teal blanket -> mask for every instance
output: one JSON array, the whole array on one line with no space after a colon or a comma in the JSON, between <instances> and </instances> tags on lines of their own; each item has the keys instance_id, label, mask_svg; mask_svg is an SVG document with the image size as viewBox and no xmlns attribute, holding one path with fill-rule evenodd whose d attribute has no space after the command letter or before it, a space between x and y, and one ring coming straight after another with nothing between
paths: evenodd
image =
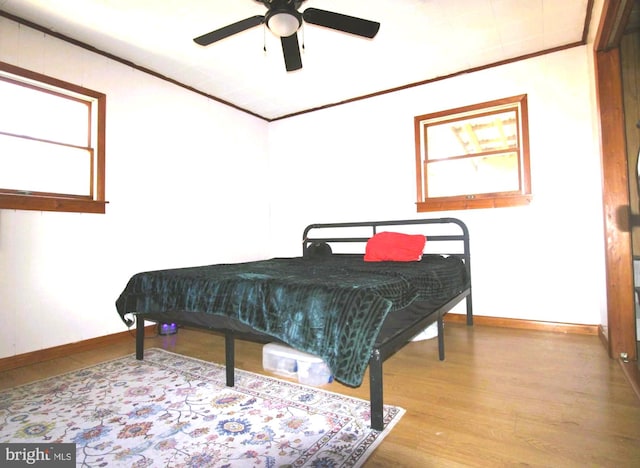
<instances>
[{"instance_id":1,"label":"teal blanket","mask_svg":"<svg viewBox=\"0 0 640 468\"><path fill-rule=\"evenodd\" d=\"M292 347L321 357L330 366L335 379L353 387L361 384L377 336L388 314L399 313L416 300L445 301L467 288L466 269L459 258L427 255L419 262L364 262L361 255L333 255L325 258L281 258L237 264L224 264L146 272L134 275L116 302L117 311L126 324L131 325L124 315L129 313L180 312L187 316L190 312L207 313L230 317L260 332L273 336Z\"/></svg>"}]
</instances>

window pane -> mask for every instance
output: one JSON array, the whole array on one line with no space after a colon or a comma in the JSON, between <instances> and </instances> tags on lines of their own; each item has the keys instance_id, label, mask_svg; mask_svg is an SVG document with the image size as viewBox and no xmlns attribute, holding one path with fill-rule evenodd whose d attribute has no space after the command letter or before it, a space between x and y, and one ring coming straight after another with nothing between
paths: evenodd
<instances>
[{"instance_id":1,"label":"window pane","mask_svg":"<svg viewBox=\"0 0 640 468\"><path fill-rule=\"evenodd\" d=\"M437 161L428 163L427 170L427 197L441 197L460 196L470 194L479 194L517 191L519 187L518 154L513 152L504 154Z\"/></svg>"},{"instance_id":2,"label":"window pane","mask_svg":"<svg viewBox=\"0 0 640 468\"><path fill-rule=\"evenodd\" d=\"M505 112L439 123L427 123L427 154L429 160L440 159L456 156L482 153L490 151L512 149L517 148L517 123L516 112L512 110Z\"/></svg>"},{"instance_id":3,"label":"window pane","mask_svg":"<svg viewBox=\"0 0 640 468\"><path fill-rule=\"evenodd\" d=\"M12 83L0 79L0 130L5 132L64 143L79 146L89 146L89 103Z\"/></svg>"},{"instance_id":4,"label":"window pane","mask_svg":"<svg viewBox=\"0 0 640 468\"><path fill-rule=\"evenodd\" d=\"M0 189L34 192L40 192L87 196L91 195L90 190L91 162L91 150L75 148L0 135Z\"/></svg>"}]
</instances>

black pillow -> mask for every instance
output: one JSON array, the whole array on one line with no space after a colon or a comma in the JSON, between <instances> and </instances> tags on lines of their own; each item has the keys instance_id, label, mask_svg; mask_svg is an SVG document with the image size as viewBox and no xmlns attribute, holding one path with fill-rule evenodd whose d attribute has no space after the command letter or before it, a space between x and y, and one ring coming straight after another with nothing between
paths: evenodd
<instances>
[{"instance_id":1,"label":"black pillow","mask_svg":"<svg viewBox=\"0 0 640 468\"><path fill-rule=\"evenodd\" d=\"M323 258L332 255L332 250L329 244L325 242L312 242L305 250L304 257L312 259Z\"/></svg>"}]
</instances>

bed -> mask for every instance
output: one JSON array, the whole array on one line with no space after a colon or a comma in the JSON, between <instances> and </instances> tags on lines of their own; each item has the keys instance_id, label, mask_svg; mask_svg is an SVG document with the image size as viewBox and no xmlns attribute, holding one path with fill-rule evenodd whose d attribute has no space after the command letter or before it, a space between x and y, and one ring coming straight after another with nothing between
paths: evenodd
<instances>
[{"instance_id":1,"label":"bed","mask_svg":"<svg viewBox=\"0 0 640 468\"><path fill-rule=\"evenodd\" d=\"M429 326L437 322L439 360L445 357L443 316L460 302L466 302L466 322L470 327L473 323L470 264L469 233L465 224L457 218L422 219L312 224L304 229L302 237L302 255L298 257L274 258L244 263L209 265L144 272L133 275L116 302L117 312L128 327L136 323L136 358L144 359L144 321L165 322L218 331L225 336L226 385L234 386L234 342L236 338L264 342L278 342L320 357L329 365L335 379L349 386L360 386L369 367L371 418L371 428L383 430L383 362Z\"/></svg>"}]
</instances>

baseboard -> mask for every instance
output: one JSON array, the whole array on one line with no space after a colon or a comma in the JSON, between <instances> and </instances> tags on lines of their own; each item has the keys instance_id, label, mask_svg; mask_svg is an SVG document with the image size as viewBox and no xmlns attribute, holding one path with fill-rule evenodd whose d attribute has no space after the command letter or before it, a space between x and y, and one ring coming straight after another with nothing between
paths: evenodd
<instances>
[{"instance_id":1,"label":"baseboard","mask_svg":"<svg viewBox=\"0 0 640 468\"><path fill-rule=\"evenodd\" d=\"M628 361L626 362L619 358L619 362L622 368L624 374L631 386L634 392L640 401L640 371L637 361Z\"/></svg>"},{"instance_id":2,"label":"baseboard","mask_svg":"<svg viewBox=\"0 0 640 468\"><path fill-rule=\"evenodd\" d=\"M609 346L608 331L603 325L599 325L598 328L598 335L602 344L609 355L610 353L611 355L611 351Z\"/></svg>"},{"instance_id":3,"label":"baseboard","mask_svg":"<svg viewBox=\"0 0 640 468\"><path fill-rule=\"evenodd\" d=\"M67 356L71 354L95 349L104 346L119 343L125 340L130 340L135 334L132 330L118 333L36 351L0 359L0 372L53 359ZM599 325L587 325L563 323L525 320L474 315L474 325L533 330L592 335L599 335ZM466 323L466 314L448 314L444 317L446 322L457 323ZM157 334L157 325L145 326L145 334Z\"/></svg>"},{"instance_id":4,"label":"baseboard","mask_svg":"<svg viewBox=\"0 0 640 468\"><path fill-rule=\"evenodd\" d=\"M68 356L75 353L92 350L101 347L118 343L135 338L135 331L127 331L81 341L13 356L0 359L0 372L49 360ZM157 333L157 326L154 324L145 327L145 335L151 335Z\"/></svg>"},{"instance_id":5,"label":"baseboard","mask_svg":"<svg viewBox=\"0 0 640 468\"><path fill-rule=\"evenodd\" d=\"M473 320L475 325L508 328L545 331L564 333L568 333L588 335L598 335L599 325L589 325L566 323L529 320L483 316L474 315ZM466 323L466 314L450 314L445 315L445 322L458 323Z\"/></svg>"}]
</instances>

